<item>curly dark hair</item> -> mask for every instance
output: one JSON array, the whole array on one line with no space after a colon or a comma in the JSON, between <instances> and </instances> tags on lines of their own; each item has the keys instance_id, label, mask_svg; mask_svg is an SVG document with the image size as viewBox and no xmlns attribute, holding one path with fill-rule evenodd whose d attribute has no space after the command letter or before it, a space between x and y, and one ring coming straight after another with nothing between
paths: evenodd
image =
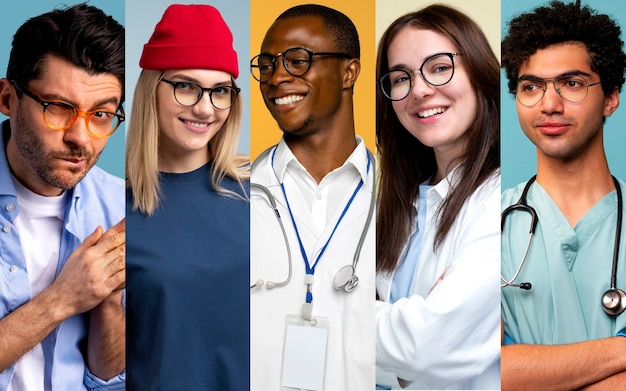
<instances>
[{"instance_id":1,"label":"curly dark hair","mask_svg":"<svg viewBox=\"0 0 626 391\"><path fill-rule=\"evenodd\" d=\"M566 4L559 1L553 1L547 6L536 7L531 13L522 14L512 19L508 24L508 33L502 42L502 65L507 73L509 92L514 93L518 80L518 72L523 63L538 50L542 49L555 44L569 42L582 42L588 50L591 60L591 69L599 74L605 95L611 92L617 87L619 92L625 80L624 75L626 64L626 56L623 51L623 42L620 37L621 30L618 23L605 14L600 14L587 6L581 7L580 0L573 3Z\"/></svg>"}]
</instances>

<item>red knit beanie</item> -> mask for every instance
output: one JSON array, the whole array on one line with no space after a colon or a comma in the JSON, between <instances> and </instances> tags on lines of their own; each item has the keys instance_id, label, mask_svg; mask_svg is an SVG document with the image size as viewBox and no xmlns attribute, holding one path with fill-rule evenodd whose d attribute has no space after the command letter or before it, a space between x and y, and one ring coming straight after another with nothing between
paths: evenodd
<instances>
[{"instance_id":1,"label":"red knit beanie","mask_svg":"<svg viewBox=\"0 0 626 391\"><path fill-rule=\"evenodd\" d=\"M144 49L140 61L140 66L144 69L158 70L181 69L203 69L218 70L226 72L237 78L238 74L237 54L233 48L233 37L231 32L216 8L206 5L189 5L173 4L167 8L160 22L156 25L155 30L148 43L144 45Z\"/></svg>"}]
</instances>

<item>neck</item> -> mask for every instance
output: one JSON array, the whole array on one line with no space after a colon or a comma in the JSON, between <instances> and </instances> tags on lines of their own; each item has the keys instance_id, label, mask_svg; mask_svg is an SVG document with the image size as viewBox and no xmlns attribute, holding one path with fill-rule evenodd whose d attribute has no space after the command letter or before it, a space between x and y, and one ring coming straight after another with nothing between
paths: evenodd
<instances>
[{"instance_id":1,"label":"neck","mask_svg":"<svg viewBox=\"0 0 626 391\"><path fill-rule=\"evenodd\" d=\"M170 173L185 173L193 171L201 167L211 160L209 148L207 147L203 149L192 153L184 151L177 153L170 151L161 150L159 153L159 171Z\"/></svg>"},{"instance_id":2,"label":"neck","mask_svg":"<svg viewBox=\"0 0 626 391\"><path fill-rule=\"evenodd\" d=\"M356 138L352 127L350 131L338 132L329 132L326 134L318 134L305 138L297 138L285 137L285 141L298 161L303 165L318 184L329 173L338 167L342 166L357 146Z\"/></svg>"},{"instance_id":3,"label":"neck","mask_svg":"<svg viewBox=\"0 0 626 391\"><path fill-rule=\"evenodd\" d=\"M448 156L442 153L438 153L435 149L435 158L437 166L436 171L430 181L430 185L435 185L439 183L443 179L456 167L460 164L461 160L453 156Z\"/></svg>"},{"instance_id":4,"label":"neck","mask_svg":"<svg viewBox=\"0 0 626 391\"><path fill-rule=\"evenodd\" d=\"M567 161L563 160L550 159L543 156L538 157L537 181L544 188L564 215L572 227L604 196L615 189L606 158L602 150L602 154L589 155L585 158Z\"/></svg>"}]
</instances>

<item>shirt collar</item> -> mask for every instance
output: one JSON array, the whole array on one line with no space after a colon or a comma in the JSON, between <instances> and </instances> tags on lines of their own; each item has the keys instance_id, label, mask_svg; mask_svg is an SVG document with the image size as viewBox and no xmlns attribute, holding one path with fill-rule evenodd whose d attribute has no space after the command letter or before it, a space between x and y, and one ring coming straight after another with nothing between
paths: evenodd
<instances>
[{"instance_id":1,"label":"shirt collar","mask_svg":"<svg viewBox=\"0 0 626 391\"><path fill-rule=\"evenodd\" d=\"M292 167L303 171L310 175L304 166L300 163L282 137L270 155L271 163L278 181L282 183L288 168ZM348 158L341 167L337 168L332 171L344 170L348 167L354 167L363 180L363 183L367 183L368 163L368 152L364 141L360 136L356 136L357 145ZM372 167L371 161L369 166Z\"/></svg>"},{"instance_id":2,"label":"shirt collar","mask_svg":"<svg viewBox=\"0 0 626 391\"><path fill-rule=\"evenodd\" d=\"M11 196L16 198L17 197L15 189L12 180L9 166L6 154L6 140L8 140L8 135L10 132L9 124L9 120L5 120L1 125L0 144L0 195L4 195Z\"/></svg>"},{"instance_id":3,"label":"shirt collar","mask_svg":"<svg viewBox=\"0 0 626 391\"><path fill-rule=\"evenodd\" d=\"M290 166L304 171L309 175L306 169L297 159L282 137L280 141L270 155L271 162L279 182L283 183L283 179L287 170ZM364 183L367 184L368 178L368 151L363 140L360 136L356 136L357 145L355 149L342 166L334 170L335 171L348 169L346 167L354 167L359 174ZM373 169L371 161L369 164L369 170Z\"/></svg>"}]
</instances>

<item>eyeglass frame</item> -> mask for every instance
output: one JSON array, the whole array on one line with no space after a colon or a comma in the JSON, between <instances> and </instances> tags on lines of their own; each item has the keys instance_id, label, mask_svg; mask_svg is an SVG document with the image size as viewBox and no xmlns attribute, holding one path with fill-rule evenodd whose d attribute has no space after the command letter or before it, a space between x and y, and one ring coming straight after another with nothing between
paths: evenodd
<instances>
[{"instance_id":1,"label":"eyeglass frame","mask_svg":"<svg viewBox=\"0 0 626 391\"><path fill-rule=\"evenodd\" d=\"M102 138L110 136L118 129L121 123L125 121L125 114L122 104L118 105L119 114L103 110L84 111L67 102L60 100L45 100L41 98L31 90L25 86L21 85L15 80L10 80L18 92L22 93L41 105L43 109L42 114L45 124L51 129L59 131L65 131L75 124L79 116L84 118L86 123L86 128L89 135L96 138ZM117 126L105 134L97 134L92 132L89 127L89 119L96 113L105 113L114 115L118 120ZM46 118L45 111L51 105L63 107L72 110L74 114L73 118L68 123L65 127L56 127L51 125Z\"/></svg>"},{"instance_id":2,"label":"eyeglass frame","mask_svg":"<svg viewBox=\"0 0 626 391\"><path fill-rule=\"evenodd\" d=\"M286 50L275 55L272 55L268 53L261 53L253 57L250 61L250 73L254 79L261 83L266 83L274 74L278 66L277 58L282 56L282 64L286 71L291 75L295 77L300 77L305 75L311 68L313 61L313 56L329 56L348 59L355 58L351 54L343 52L314 52L302 47L294 47ZM302 74L294 74L287 65L286 55L290 52L296 51L297 50L302 50L308 53L308 67ZM258 59L262 56L266 56L272 59L272 72L266 80L261 80L254 75L253 68L259 68L259 73L261 73L258 63ZM256 58L257 64L253 64Z\"/></svg>"},{"instance_id":3,"label":"eyeglass frame","mask_svg":"<svg viewBox=\"0 0 626 391\"><path fill-rule=\"evenodd\" d=\"M431 86L438 87L448 84L453 78L456 67L454 60L454 57L463 55L462 53L454 52L440 52L429 56L423 61L419 68L414 68L409 70L399 69L391 70L383 75L376 83L379 84L381 91L386 98L392 101L400 101L409 96L414 85L415 77L414 72L418 71L424 81ZM450 58L452 65L452 72L448 81L441 84L435 84L429 81L424 75L422 71L425 64L432 59L441 55L445 55ZM399 99L392 99L384 90L382 81L392 73L397 71L408 73L410 80L409 87L405 96Z\"/></svg>"},{"instance_id":4,"label":"eyeglass frame","mask_svg":"<svg viewBox=\"0 0 626 391\"><path fill-rule=\"evenodd\" d=\"M538 104L542 100L546 93L548 88L548 83L552 81L553 87L559 96L565 100L571 103L579 103L585 100L588 95L589 87L601 84L602 82L601 80L593 83L589 83L584 77L585 73L577 71L578 72L569 73L561 75L556 77L545 79L537 77L521 76L523 77L518 78L517 85L522 81L541 82L545 84L545 88L542 88L543 92L540 97L535 103L531 105L527 105L522 102L518 96L518 91L517 87L514 91L510 91L515 95L516 100L521 104L526 107L532 107ZM581 100L577 101L573 101L568 99L561 95L561 90L556 88L556 82L560 80L567 79L574 77L579 77L585 82L586 88L585 96Z\"/></svg>"},{"instance_id":5,"label":"eyeglass frame","mask_svg":"<svg viewBox=\"0 0 626 391\"><path fill-rule=\"evenodd\" d=\"M209 92L209 99L213 107L218 110L227 110L231 108L236 101L238 95L241 91L241 89L233 85L224 85L213 87L204 87L196 82L184 81L172 81L163 78L159 80L171 85L173 87L173 91L174 97L177 103L185 107L192 107L201 101L203 97L205 92ZM200 88L200 93L197 98L196 102L190 105L185 105L179 101L176 95L176 90L180 84L191 84L196 86ZM232 90L236 94L229 107L224 108L220 108L215 105L213 101L213 91L220 88L227 88Z\"/></svg>"}]
</instances>

